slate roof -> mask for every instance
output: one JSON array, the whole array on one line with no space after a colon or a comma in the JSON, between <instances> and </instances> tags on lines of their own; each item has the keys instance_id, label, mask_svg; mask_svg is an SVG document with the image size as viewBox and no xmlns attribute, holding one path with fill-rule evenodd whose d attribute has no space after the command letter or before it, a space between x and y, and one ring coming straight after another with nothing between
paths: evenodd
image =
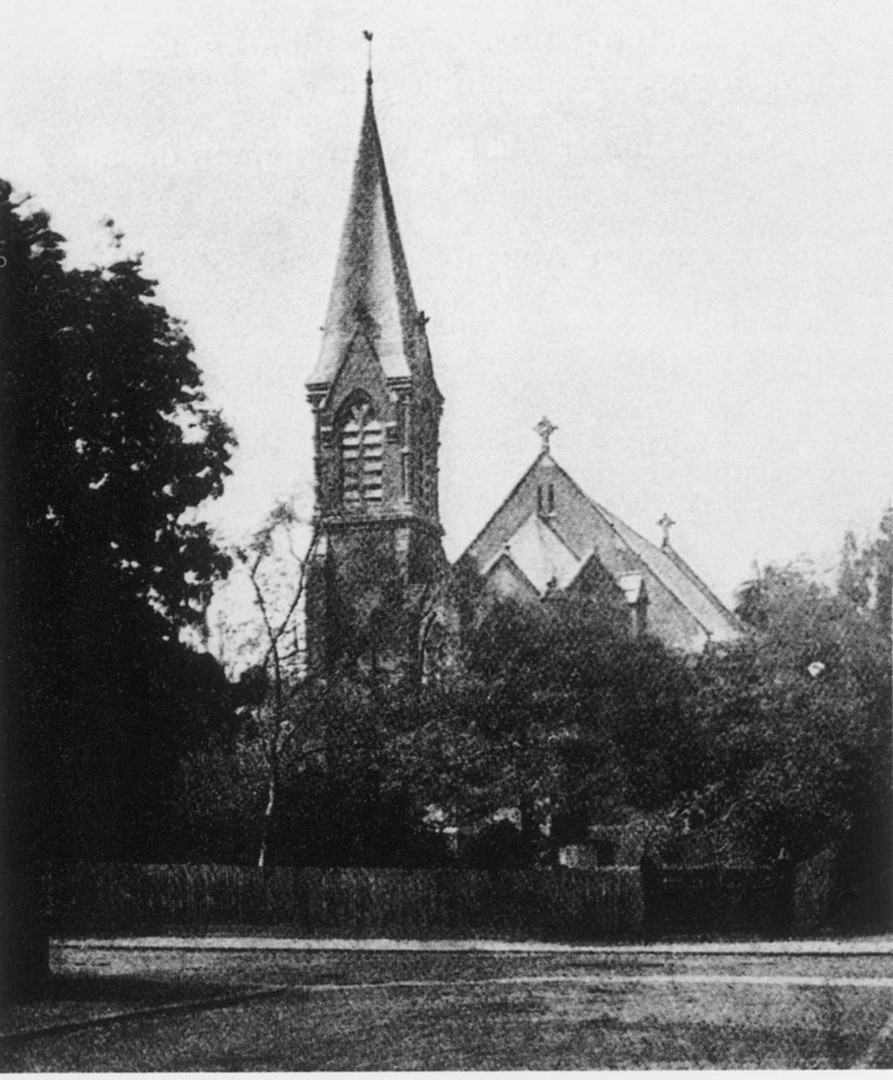
<instances>
[{"instance_id":1,"label":"slate roof","mask_svg":"<svg viewBox=\"0 0 893 1080\"><path fill-rule=\"evenodd\" d=\"M631 604L636 602L643 591L649 593L642 573L649 572L690 614L713 641L725 641L737 637L742 630L735 617L672 547L652 544L605 507L591 499L547 452L540 454L462 557L473 557L484 576L505 552L541 596L545 594L549 574L560 588L566 588L592 556L613 569L613 576ZM560 482L562 495L557 500L555 513L544 520L531 504L537 482Z\"/></svg>"},{"instance_id":2,"label":"slate roof","mask_svg":"<svg viewBox=\"0 0 893 1080\"><path fill-rule=\"evenodd\" d=\"M736 618L677 552L669 546L658 547L640 535L610 511L590 500L611 524L630 549L652 572L687 608L713 640L722 641L737 637L741 629Z\"/></svg>"},{"instance_id":3,"label":"slate roof","mask_svg":"<svg viewBox=\"0 0 893 1080\"><path fill-rule=\"evenodd\" d=\"M584 562L574 554L561 538L535 511L527 519L485 569L486 574L495 562L506 554L540 594L544 595L551 588L565 588L574 578Z\"/></svg>"},{"instance_id":4,"label":"slate roof","mask_svg":"<svg viewBox=\"0 0 893 1080\"><path fill-rule=\"evenodd\" d=\"M353 337L359 332L366 333L387 378L405 378L420 374L434 382L425 330L417 308L399 232L374 111L370 77L367 81L366 103L348 208L340 243L318 361L306 385L315 388L333 383Z\"/></svg>"}]
</instances>

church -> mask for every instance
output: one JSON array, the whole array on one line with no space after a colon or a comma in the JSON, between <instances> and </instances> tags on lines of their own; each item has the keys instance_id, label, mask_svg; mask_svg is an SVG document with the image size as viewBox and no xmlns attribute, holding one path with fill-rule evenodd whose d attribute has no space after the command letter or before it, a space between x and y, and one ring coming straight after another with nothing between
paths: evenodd
<instances>
[{"instance_id":1,"label":"church","mask_svg":"<svg viewBox=\"0 0 893 1080\"><path fill-rule=\"evenodd\" d=\"M737 620L671 545L669 516L662 517L663 542L654 545L584 492L553 458L550 439L556 429L545 417L537 427L542 443L540 453L453 568L445 560L438 503L439 435L443 398L437 386L423 311L417 305L400 236L375 116L370 70L359 146L318 360L306 384L314 420L315 514L316 540L307 576L306 625L308 670L325 673L362 655L374 666L416 665L420 675L434 652L459 630L450 584L457 569L477 575L482 599L509 598L526 605L541 605L562 595L612 604L626 621L630 637L649 633L674 648L693 653L741 634Z\"/></svg>"},{"instance_id":2,"label":"church","mask_svg":"<svg viewBox=\"0 0 893 1080\"><path fill-rule=\"evenodd\" d=\"M599 597L625 612L630 635L652 634L671 647L699 653L708 643L730 641L741 633L736 619L672 546L670 539L671 519L665 513L659 522L664 539L658 548L603 506L591 499L561 467L551 454L550 439L557 428L545 417L537 426L543 445L534 462L462 556L483 577L487 593L527 604L537 604L556 596Z\"/></svg>"}]
</instances>

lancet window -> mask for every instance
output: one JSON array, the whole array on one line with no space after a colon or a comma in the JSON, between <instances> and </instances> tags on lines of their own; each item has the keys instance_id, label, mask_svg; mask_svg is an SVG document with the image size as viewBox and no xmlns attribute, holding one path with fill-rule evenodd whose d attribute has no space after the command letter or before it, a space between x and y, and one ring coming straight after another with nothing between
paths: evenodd
<instances>
[{"instance_id":1,"label":"lancet window","mask_svg":"<svg viewBox=\"0 0 893 1080\"><path fill-rule=\"evenodd\" d=\"M555 500L554 485L550 483L546 485L539 485L537 489L537 509L540 516L549 517L554 514L555 506Z\"/></svg>"},{"instance_id":2,"label":"lancet window","mask_svg":"<svg viewBox=\"0 0 893 1080\"><path fill-rule=\"evenodd\" d=\"M341 490L342 503L346 506L380 505L383 499L383 428L381 422L376 419L371 401L364 397L351 399L344 412L339 431Z\"/></svg>"}]
</instances>

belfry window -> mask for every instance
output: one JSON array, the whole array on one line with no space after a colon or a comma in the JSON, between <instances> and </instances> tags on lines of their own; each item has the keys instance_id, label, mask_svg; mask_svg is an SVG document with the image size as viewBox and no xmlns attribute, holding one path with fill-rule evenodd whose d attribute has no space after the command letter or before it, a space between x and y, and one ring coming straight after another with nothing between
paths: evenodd
<instances>
[{"instance_id":1,"label":"belfry window","mask_svg":"<svg viewBox=\"0 0 893 1080\"><path fill-rule=\"evenodd\" d=\"M382 502L383 438L382 424L375 418L370 401L362 400L351 403L340 431L341 485L342 502L347 506L376 505Z\"/></svg>"}]
</instances>

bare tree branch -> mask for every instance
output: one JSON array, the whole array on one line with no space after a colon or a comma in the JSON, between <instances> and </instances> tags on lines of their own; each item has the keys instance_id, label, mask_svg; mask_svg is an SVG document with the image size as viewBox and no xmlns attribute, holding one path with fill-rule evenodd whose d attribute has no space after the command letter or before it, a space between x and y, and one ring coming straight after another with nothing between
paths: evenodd
<instances>
[{"instance_id":1,"label":"bare tree branch","mask_svg":"<svg viewBox=\"0 0 893 1080\"><path fill-rule=\"evenodd\" d=\"M266 672L272 667L272 721L266 741L267 778L267 797L262 819L262 827L257 866L262 867L265 863L271 825L278 797L280 759L288 743L294 737L295 725L287 709L301 687L299 682L286 693L283 664L299 655L296 637L294 649L283 652L282 643L289 630L305 590L309 565L315 553L320 537L319 525L315 521L305 555L298 557L289 527L296 519L293 509L281 503L271 512L265 525L256 535L250 549L253 557L244 552L238 552L246 566L267 642L261 665ZM276 529L284 530L288 549L300 567L297 581L284 614L280 619L273 616L261 576L262 566L273 550ZM303 761L322 748L311 745L300 752L296 760Z\"/></svg>"}]
</instances>

